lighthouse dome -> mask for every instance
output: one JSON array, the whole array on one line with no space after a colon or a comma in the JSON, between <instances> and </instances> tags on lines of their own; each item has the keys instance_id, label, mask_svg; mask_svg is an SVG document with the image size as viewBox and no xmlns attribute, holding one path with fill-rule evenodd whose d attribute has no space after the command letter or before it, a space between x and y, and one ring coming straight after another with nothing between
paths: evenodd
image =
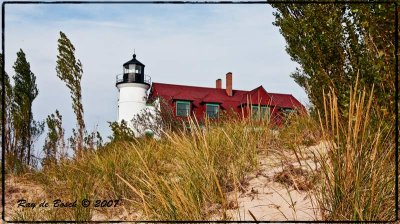
<instances>
[{"instance_id":1,"label":"lighthouse dome","mask_svg":"<svg viewBox=\"0 0 400 224\"><path fill-rule=\"evenodd\" d=\"M144 73L144 69L145 65L136 59L136 54L133 54L133 58L127 62L123 64L124 69L124 73L133 73L131 72L140 73Z\"/></svg>"}]
</instances>

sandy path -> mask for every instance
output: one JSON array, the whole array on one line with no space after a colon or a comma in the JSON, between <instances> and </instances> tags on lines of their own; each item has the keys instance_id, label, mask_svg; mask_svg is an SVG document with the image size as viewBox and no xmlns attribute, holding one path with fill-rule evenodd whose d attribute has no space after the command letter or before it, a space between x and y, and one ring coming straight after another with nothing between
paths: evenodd
<instances>
[{"instance_id":1,"label":"sandy path","mask_svg":"<svg viewBox=\"0 0 400 224\"><path fill-rule=\"evenodd\" d=\"M233 209L226 211L231 220L240 221L276 221L284 221L288 220L305 221L319 220L318 210L312 193L307 187L309 176L293 176L293 178L297 178L292 186L277 182L276 176L284 170L291 168L297 170L302 169L306 172L316 168L316 165L311 158L311 152L321 151L325 146L322 144L310 147L303 151L308 154L302 156L309 159L300 160L302 167L297 161L294 155L278 153L272 153L260 156L260 169L246 177L246 186L241 191L228 193L228 200L235 205ZM306 187L306 190L296 190L296 186L301 189Z\"/></svg>"},{"instance_id":2,"label":"sandy path","mask_svg":"<svg viewBox=\"0 0 400 224\"><path fill-rule=\"evenodd\" d=\"M22 176L19 177L10 175L5 178L5 185L6 183L5 192L5 200L6 204L5 214L6 220L12 220L16 214L16 213L21 212L24 208L18 208L18 201L23 199L27 201L23 206L29 206L28 203L35 203L36 209L40 202L47 198L47 195L43 188L38 185L33 183L26 178ZM33 208L26 208L30 210Z\"/></svg>"},{"instance_id":3,"label":"sandy path","mask_svg":"<svg viewBox=\"0 0 400 224\"><path fill-rule=\"evenodd\" d=\"M65 209L71 212L71 208L65 208L64 211L60 208L53 208L52 206L53 196L47 194L45 190L40 184L36 184L27 178L9 175L6 179L6 189L5 193L6 203L6 209L5 217L7 221L24 219L29 220L41 221L56 220L63 221L64 219L50 216L45 212L50 213L52 208L54 213L60 212L65 212ZM123 206L113 209L92 209L92 221L121 220L137 220L139 214L128 210ZM26 208L18 207L18 201L24 198L27 202L36 204L34 208ZM39 208L39 203L44 201L48 201L50 205L49 208ZM67 221L72 219L68 219Z\"/></svg>"}]
</instances>

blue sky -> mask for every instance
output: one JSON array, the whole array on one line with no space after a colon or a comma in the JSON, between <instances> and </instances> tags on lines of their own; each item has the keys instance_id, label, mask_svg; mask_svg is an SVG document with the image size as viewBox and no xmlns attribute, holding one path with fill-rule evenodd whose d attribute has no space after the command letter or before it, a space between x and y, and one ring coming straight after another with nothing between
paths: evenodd
<instances>
[{"instance_id":1,"label":"blue sky","mask_svg":"<svg viewBox=\"0 0 400 224\"><path fill-rule=\"evenodd\" d=\"M75 125L75 118L72 110L69 92L64 83L57 78L55 69L59 31L63 31L76 47L76 57L80 59L83 65L82 91L86 125L89 131L97 128L105 138L111 134L107 122L117 120L117 90L115 86L115 76L122 72L122 64L131 59L135 48L138 60L146 65L145 71L155 82L214 87L216 79L222 78L225 86L225 73L233 72L233 89L251 90L261 85L269 92L291 93L304 104L308 102L306 94L289 76L295 69L296 65L285 52L285 42L277 27L273 26L273 9L268 5L152 5L146 4L80 5L50 5L6 5L6 50L5 55L6 71L11 77L14 73L12 67L16 58L16 53L20 48L24 50L33 72L37 77L39 95L33 106L34 118L41 121L57 109L62 113L67 136Z\"/></svg>"}]
</instances>

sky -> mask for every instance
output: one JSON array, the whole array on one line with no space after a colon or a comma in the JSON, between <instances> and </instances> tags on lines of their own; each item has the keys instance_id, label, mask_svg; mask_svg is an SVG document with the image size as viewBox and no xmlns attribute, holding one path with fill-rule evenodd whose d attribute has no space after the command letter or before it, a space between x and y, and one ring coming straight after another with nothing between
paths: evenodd
<instances>
[{"instance_id":1,"label":"sky","mask_svg":"<svg viewBox=\"0 0 400 224\"><path fill-rule=\"evenodd\" d=\"M122 64L130 60L135 50L138 60L145 64L145 73L150 76L153 82L210 87L215 87L215 80L221 78L225 87L225 73L233 72L233 89L244 90L251 90L261 85L269 92L293 94L302 104L308 104L308 99L303 89L295 83L290 74L295 71L297 64L291 61L285 50L286 43L278 28L272 25L274 19L272 6L266 5L215 5L139 4L59 4L55 5L35 4L6 5L5 14L5 69L11 78L14 74L13 65L16 59L16 54L21 48L25 53L32 71L36 75L39 94L33 104L34 120L43 120L57 109L62 113L66 135L70 136L71 130L76 124L73 112L69 90L56 74L57 44L60 31L64 32L76 48L75 55L83 64L82 91L82 99L84 110L84 117L88 131L98 130L105 139L112 134L107 122L117 120L117 107L118 91L115 85L115 77L122 72ZM44 133L38 144L46 137Z\"/></svg>"}]
</instances>

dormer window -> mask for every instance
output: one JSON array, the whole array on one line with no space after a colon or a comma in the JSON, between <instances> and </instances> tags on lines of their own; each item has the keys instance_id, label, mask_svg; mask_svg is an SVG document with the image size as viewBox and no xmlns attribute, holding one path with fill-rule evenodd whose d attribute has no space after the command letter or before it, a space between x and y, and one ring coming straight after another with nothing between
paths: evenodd
<instances>
[{"instance_id":1,"label":"dormer window","mask_svg":"<svg viewBox=\"0 0 400 224\"><path fill-rule=\"evenodd\" d=\"M262 119L262 120L267 119L269 119L270 115L270 108L267 106L259 106L253 105L252 108L252 118L257 120Z\"/></svg>"},{"instance_id":2,"label":"dormer window","mask_svg":"<svg viewBox=\"0 0 400 224\"><path fill-rule=\"evenodd\" d=\"M190 102L188 101L176 101L176 116L183 117L188 117L190 114Z\"/></svg>"},{"instance_id":3,"label":"dormer window","mask_svg":"<svg viewBox=\"0 0 400 224\"><path fill-rule=\"evenodd\" d=\"M208 103L206 105L206 113L207 117L212 118L217 118L218 116L219 106L218 104Z\"/></svg>"},{"instance_id":4,"label":"dormer window","mask_svg":"<svg viewBox=\"0 0 400 224\"><path fill-rule=\"evenodd\" d=\"M294 109L290 108L280 108L280 110L284 116L287 116L295 111Z\"/></svg>"},{"instance_id":5,"label":"dormer window","mask_svg":"<svg viewBox=\"0 0 400 224\"><path fill-rule=\"evenodd\" d=\"M294 111L294 109L290 108L283 108L282 110L287 113L290 113Z\"/></svg>"}]
</instances>

